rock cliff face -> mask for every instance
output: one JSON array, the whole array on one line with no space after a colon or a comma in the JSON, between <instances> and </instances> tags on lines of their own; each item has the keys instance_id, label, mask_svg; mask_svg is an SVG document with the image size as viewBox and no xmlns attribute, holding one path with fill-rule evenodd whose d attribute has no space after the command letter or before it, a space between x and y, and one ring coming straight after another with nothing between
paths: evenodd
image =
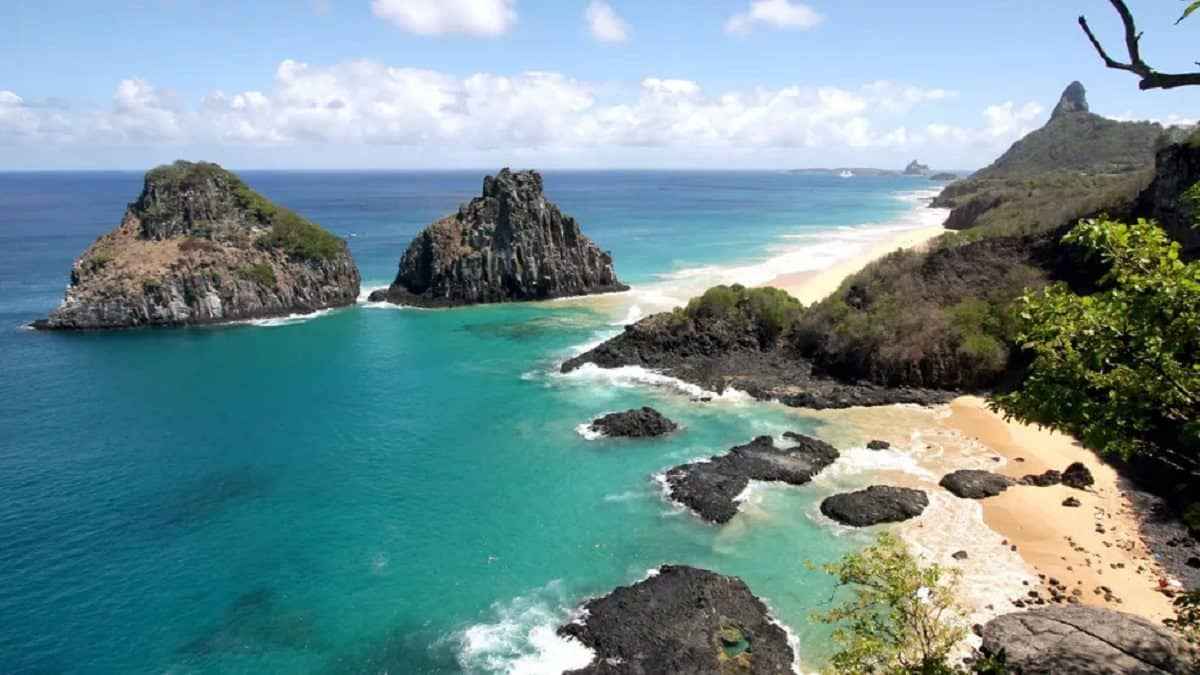
<instances>
[{"instance_id":1,"label":"rock cliff face","mask_svg":"<svg viewBox=\"0 0 1200 675\"><path fill-rule=\"evenodd\" d=\"M387 290L373 293L370 300L429 307L442 307L486 303L532 300L627 290L617 279L610 256L581 233L579 224L544 197L542 177L534 171L513 172L505 169L484 179L482 195L461 207L458 212L431 224L415 238L402 257L397 278Z\"/></svg>"},{"instance_id":2,"label":"rock cliff face","mask_svg":"<svg viewBox=\"0 0 1200 675\"><path fill-rule=\"evenodd\" d=\"M922 176L930 174L931 170L929 166L921 163L916 160L912 160L906 167L903 172L904 175L917 176Z\"/></svg>"},{"instance_id":3,"label":"rock cliff face","mask_svg":"<svg viewBox=\"0 0 1200 675\"><path fill-rule=\"evenodd\" d=\"M732 675L784 674L792 672L793 653L784 630L772 620L764 603L753 595L743 580L692 567L664 565L645 581L615 589L610 594L585 603L581 620L561 626L558 634L577 639L595 653L594 661L571 674L646 675L662 673Z\"/></svg>"},{"instance_id":4,"label":"rock cliff face","mask_svg":"<svg viewBox=\"0 0 1200 675\"><path fill-rule=\"evenodd\" d=\"M97 240L75 261L64 303L46 319L35 323L35 328L62 330L112 329L142 326L182 326L303 313L355 303L359 292L359 273L344 241L288 210L273 204L249 188L238 177L215 164L182 162L148 171L140 197L129 206L119 227Z\"/></svg>"}]
</instances>

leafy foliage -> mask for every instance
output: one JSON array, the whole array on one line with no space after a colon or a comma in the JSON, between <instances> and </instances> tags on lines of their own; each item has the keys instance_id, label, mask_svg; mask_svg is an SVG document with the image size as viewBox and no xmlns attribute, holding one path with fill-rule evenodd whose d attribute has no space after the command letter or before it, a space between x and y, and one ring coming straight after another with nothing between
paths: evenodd
<instances>
[{"instance_id":1,"label":"leafy foliage","mask_svg":"<svg viewBox=\"0 0 1200 675\"><path fill-rule=\"evenodd\" d=\"M830 611L813 617L819 621L838 625L832 635L839 649L830 662L831 672L843 674L874 673L904 674L913 673L929 674L961 672L947 662L952 650L966 635L960 611L954 600L957 575L936 565L921 567L897 537L887 532L881 534L873 545L860 552L847 555L838 562L824 566L825 571L837 578L839 585L849 589L852 597Z\"/></svg>"},{"instance_id":2,"label":"leafy foliage","mask_svg":"<svg viewBox=\"0 0 1200 675\"><path fill-rule=\"evenodd\" d=\"M275 287L277 283L276 275L272 266L267 263L256 263L238 269L237 273L239 277L252 281L262 286L269 287Z\"/></svg>"},{"instance_id":3,"label":"leafy foliage","mask_svg":"<svg viewBox=\"0 0 1200 675\"><path fill-rule=\"evenodd\" d=\"M1164 623L1181 633L1185 640L1195 645L1200 645L1200 589L1178 594L1173 603L1176 613L1175 618L1166 620Z\"/></svg>"},{"instance_id":4,"label":"leafy foliage","mask_svg":"<svg viewBox=\"0 0 1200 675\"><path fill-rule=\"evenodd\" d=\"M803 308L802 303L782 290L768 287L748 288L736 284L729 286L721 285L709 289L702 295L692 299L684 309L675 311L678 320L715 321L747 323L763 345L770 345L790 330L800 315Z\"/></svg>"},{"instance_id":5,"label":"leafy foliage","mask_svg":"<svg viewBox=\"0 0 1200 675\"><path fill-rule=\"evenodd\" d=\"M1195 462L1200 442L1200 262L1184 263L1180 258L1180 247L1156 225L1143 219L1132 225L1104 220L1088 220L1080 222L1063 240L1096 254L1110 268L1103 281L1108 288L1088 296L1078 296L1060 284L1024 296L1021 300L1019 341L1034 357L1023 388L994 398L993 405L1008 417L1057 429L1075 435L1091 448L1127 457L1140 452L1160 452L1171 446L1191 451L1184 459Z\"/></svg>"},{"instance_id":6,"label":"leafy foliage","mask_svg":"<svg viewBox=\"0 0 1200 675\"><path fill-rule=\"evenodd\" d=\"M1188 5L1181 16L1176 22L1176 24L1180 23L1189 17L1194 12L1200 8L1200 0L1195 0Z\"/></svg>"},{"instance_id":7,"label":"leafy foliage","mask_svg":"<svg viewBox=\"0 0 1200 675\"><path fill-rule=\"evenodd\" d=\"M321 260L330 259L340 254L344 249L344 242L319 226L308 221L289 210L276 207L276 211L270 219L271 231L259 239L259 244L265 247L282 249L290 256L313 260Z\"/></svg>"}]
</instances>

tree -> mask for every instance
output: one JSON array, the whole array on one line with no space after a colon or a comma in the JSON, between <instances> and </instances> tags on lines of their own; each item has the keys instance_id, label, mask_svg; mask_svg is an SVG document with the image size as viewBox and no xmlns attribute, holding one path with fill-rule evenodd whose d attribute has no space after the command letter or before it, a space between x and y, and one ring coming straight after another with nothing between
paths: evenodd
<instances>
[{"instance_id":1,"label":"tree","mask_svg":"<svg viewBox=\"0 0 1200 675\"><path fill-rule=\"evenodd\" d=\"M1060 283L1018 299L1018 342L1033 357L1025 382L1018 390L996 396L990 404L1009 418L1045 426L1077 436L1089 448L1126 457L1140 453L1152 453L1185 469L1200 467L1200 325L1200 261L1182 262L1179 247L1157 224L1143 220L1131 225L1103 220L1082 220L1063 240L1099 256L1108 269L1100 292L1080 297Z\"/></svg>"},{"instance_id":2,"label":"tree","mask_svg":"<svg viewBox=\"0 0 1200 675\"><path fill-rule=\"evenodd\" d=\"M1143 34L1138 31L1132 14L1123 0L1109 0L1121 19L1124 26L1126 48L1128 52L1129 63L1120 62L1110 57L1090 28L1085 17L1080 16L1078 21L1107 68L1132 72L1140 78L1139 88L1143 90L1156 89L1168 89L1183 86L1193 86L1200 85L1200 72L1174 73L1161 73L1145 63L1140 54L1140 41ZM1192 0L1187 6L1176 24L1180 23L1200 7L1200 0Z\"/></svg>"},{"instance_id":3,"label":"tree","mask_svg":"<svg viewBox=\"0 0 1200 675\"><path fill-rule=\"evenodd\" d=\"M847 555L838 562L824 566L824 570L838 579L839 586L850 588L852 597L828 612L814 615L815 620L837 625L832 637L840 649L831 659L831 672L851 674L868 673L940 675L962 672L948 663L950 653L966 635L964 621L954 599L957 575L936 565L921 567L897 537L889 533L881 533L873 545L857 553Z\"/></svg>"}]
</instances>

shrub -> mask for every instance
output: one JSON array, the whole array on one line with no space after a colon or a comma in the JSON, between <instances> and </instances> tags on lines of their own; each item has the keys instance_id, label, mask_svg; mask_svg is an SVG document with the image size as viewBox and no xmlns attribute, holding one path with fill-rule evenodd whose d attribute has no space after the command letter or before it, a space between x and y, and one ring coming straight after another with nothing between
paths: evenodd
<instances>
[{"instance_id":1,"label":"shrub","mask_svg":"<svg viewBox=\"0 0 1200 675\"><path fill-rule=\"evenodd\" d=\"M345 243L339 238L287 209L272 207L277 210L271 217L271 230L258 241L263 247L280 249L291 256L305 259L318 260L330 259L340 254Z\"/></svg>"},{"instance_id":2,"label":"shrub","mask_svg":"<svg viewBox=\"0 0 1200 675\"><path fill-rule=\"evenodd\" d=\"M749 289L737 284L729 286L720 285L709 289L699 297L693 298L683 310L675 313L676 321L687 319L699 321L715 321L745 323L747 329L753 331L762 345L773 345L781 336L790 331L801 313L803 306L799 301L780 289L765 287Z\"/></svg>"},{"instance_id":3,"label":"shrub","mask_svg":"<svg viewBox=\"0 0 1200 675\"><path fill-rule=\"evenodd\" d=\"M195 236L191 236L184 239L179 245L179 250L183 252L215 252L220 250L220 246L216 243L208 239L200 238Z\"/></svg>"},{"instance_id":4,"label":"shrub","mask_svg":"<svg viewBox=\"0 0 1200 675\"><path fill-rule=\"evenodd\" d=\"M831 610L814 616L817 621L836 625L832 638L839 649L829 663L834 673L898 673L947 674L961 672L949 663L951 652L967 634L961 611L955 601L957 574L935 565L921 567L895 535L885 532L880 534L873 545L857 553L848 554L838 562L824 566L825 571L837 578L839 586L849 591L851 597Z\"/></svg>"},{"instance_id":5,"label":"shrub","mask_svg":"<svg viewBox=\"0 0 1200 675\"><path fill-rule=\"evenodd\" d=\"M269 287L275 287L277 283L275 272L273 267L267 263L258 263L245 266L238 270L239 277L252 281L262 286Z\"/></svg>"}]
</instances>

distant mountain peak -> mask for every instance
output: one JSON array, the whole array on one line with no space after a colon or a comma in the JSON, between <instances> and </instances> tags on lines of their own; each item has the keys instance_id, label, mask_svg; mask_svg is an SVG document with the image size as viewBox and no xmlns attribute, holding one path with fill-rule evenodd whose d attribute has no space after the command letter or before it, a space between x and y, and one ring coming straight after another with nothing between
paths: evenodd
<instances>
[{"instance_id":1,"label":"distant mountain peak","mask_svg":"<svg viewBox=\"0 0 1200 675\"><path fill-rule=\"evenodd\" d=\"M1085 113L1090 112L1087 100L1085 87L1078 81L1074 81L1065 89L1051 116L1051 120L1066 114L1081 112Z\"/></svg>"}]
</instances>

